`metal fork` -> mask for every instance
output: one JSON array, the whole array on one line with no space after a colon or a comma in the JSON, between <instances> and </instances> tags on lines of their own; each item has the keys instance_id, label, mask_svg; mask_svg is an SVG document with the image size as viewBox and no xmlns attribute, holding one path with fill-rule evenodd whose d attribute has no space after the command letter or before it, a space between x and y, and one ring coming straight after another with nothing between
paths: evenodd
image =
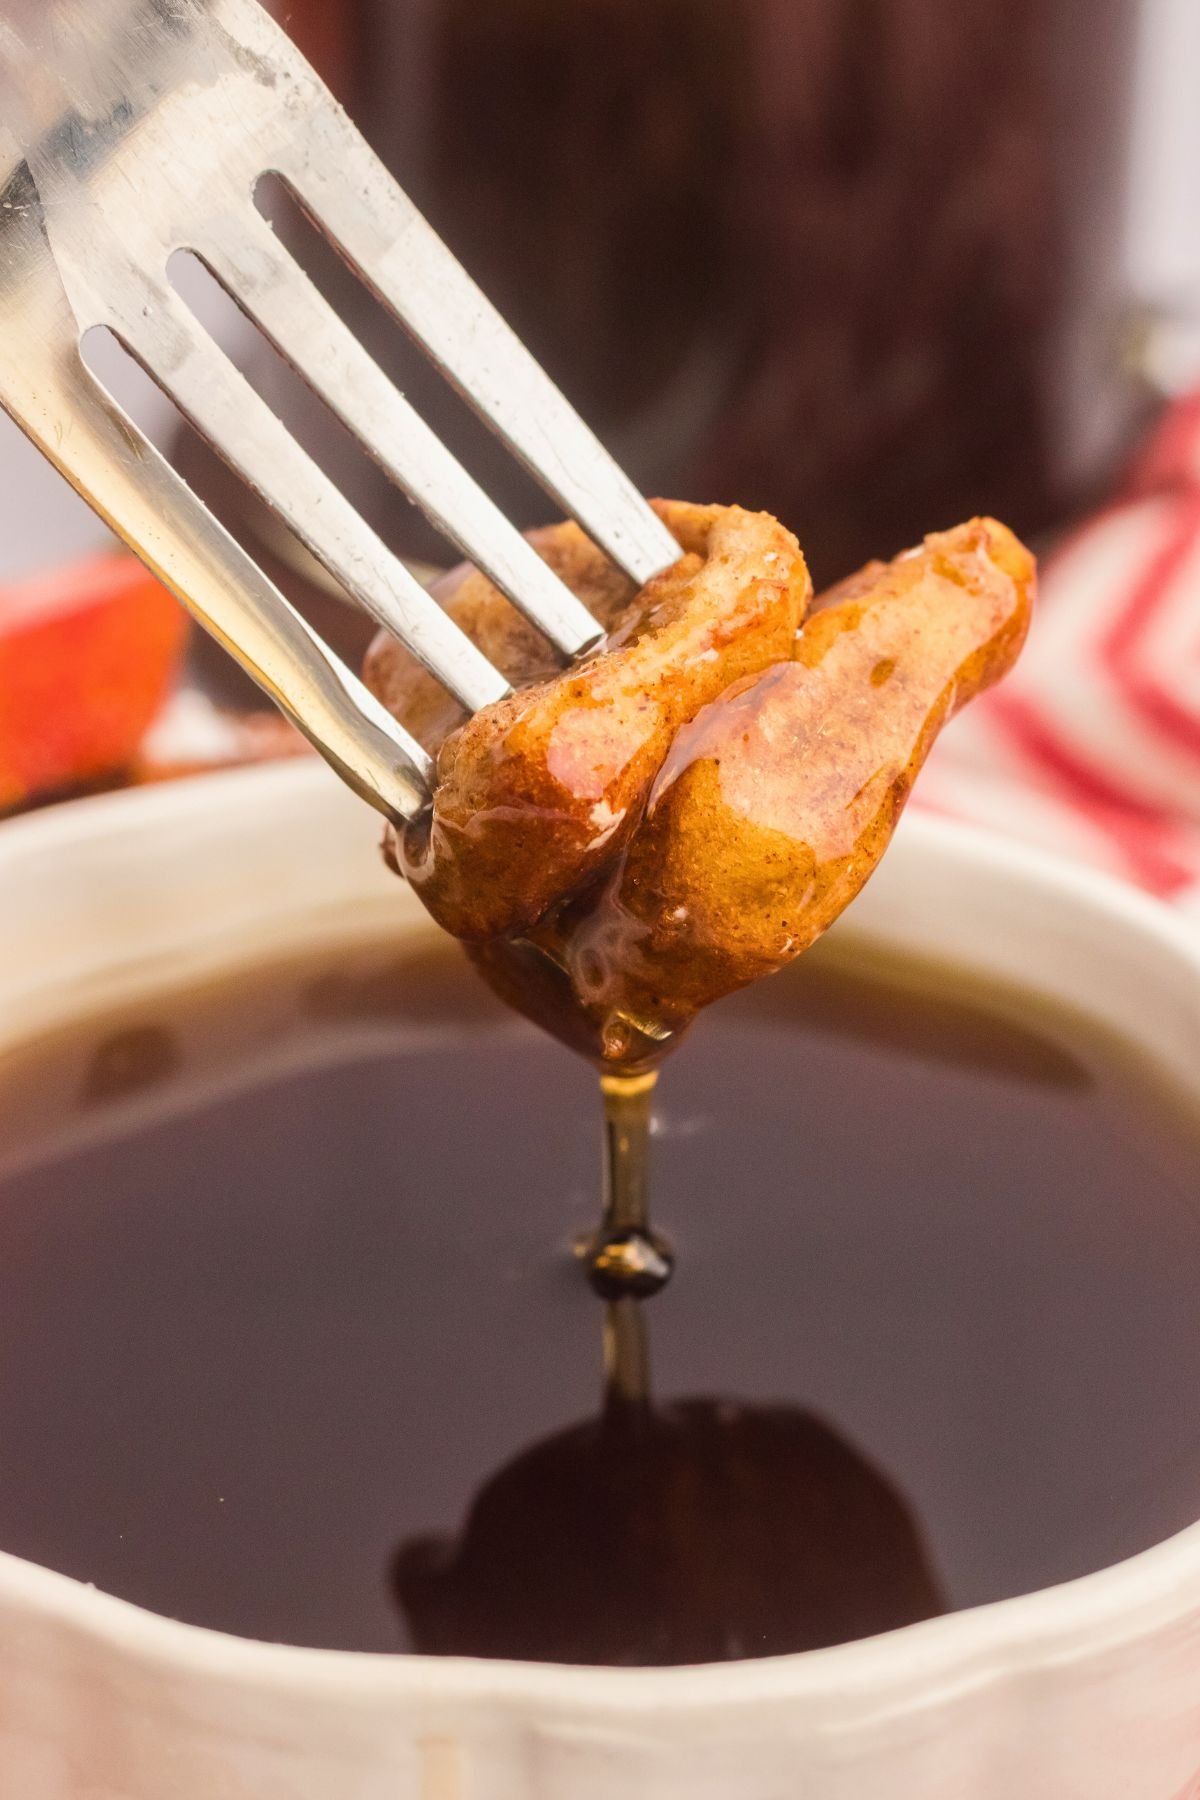
<instances>
[{"instance_id":1,"label":"metal fork","mask_svg":"<svg viewBox=\"0 0 1200 1800\"><path fill-rule=\"evenodd\" d=\"M206 332L172 285L167 264L177 250L191 251L400 486L569 660L599 638L598 625L435 436L320 295L254 205L261 176L275 174L348 263L560 505L640 585L681 554L670 534L407 199L308 64L256 0L6 0L0 24L0 403L86 499L285 711L351 786L390 819L410 818L428 797L431 759L315 634L247 553L230 537L86 367L80 342L90 328L104 325L357 603L397 638L472 712L506 694L508 684L366 524Z\"/></svg>"}]
</instances>

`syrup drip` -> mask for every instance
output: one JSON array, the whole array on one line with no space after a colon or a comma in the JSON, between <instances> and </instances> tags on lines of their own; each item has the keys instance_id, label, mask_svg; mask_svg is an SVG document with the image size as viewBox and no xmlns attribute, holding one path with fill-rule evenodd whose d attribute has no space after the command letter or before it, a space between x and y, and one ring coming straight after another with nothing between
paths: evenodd
<instances>
[{"instance_id":1,"label":"syrup drip","mask_svg":"<svg viewBox=\"0 0 1200 1800\"><path fill-rule=\"evenodd\" d=\"M589 1281L595 1293L615 1304L648 1298L661 1291L670 1278L674 1259L668 1243L651 1229L649 1218L649 1149L653 1095L657 1080L657 1070L632 1075L606 1074L599 1077L604 1109L604 1154L603 1219L600 1231L583 1245Z\"/></svg>"}]
</instances>

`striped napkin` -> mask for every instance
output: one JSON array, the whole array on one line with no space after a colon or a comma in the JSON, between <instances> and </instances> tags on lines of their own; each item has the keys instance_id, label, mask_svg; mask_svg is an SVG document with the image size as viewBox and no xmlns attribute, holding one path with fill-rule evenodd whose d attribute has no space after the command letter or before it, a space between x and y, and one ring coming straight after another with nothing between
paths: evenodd
<instances>
[{"instance_id":1,"label":"striped napkin","mask_svg":"<svg viewBox=\"0 0 1200 1800\"><path fill-rule=\"evenodd\" d=\"M1039 604L1029 643L1012 676L964 712L946 731L915 789L914 805L984 825L1110 870L1200 917L1200 395L1200 389L1173 403L1135 459L1114 501L1065 540L1043 565Z\"/></svg>"}]
</instances>

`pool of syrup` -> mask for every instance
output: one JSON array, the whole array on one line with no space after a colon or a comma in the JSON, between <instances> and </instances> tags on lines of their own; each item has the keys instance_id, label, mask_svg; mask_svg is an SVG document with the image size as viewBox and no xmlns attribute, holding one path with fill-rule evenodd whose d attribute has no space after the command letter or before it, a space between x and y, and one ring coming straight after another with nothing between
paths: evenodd
<instances>
[{"instance_id":1,"label":"pool of syrup","mask_svg":"<svg viewBox=\"0 0 1200 1800\"><path fill-rule=\"evenodd\" d=\"M167 1615L262 1639L321 1646L642 1665L765 1656L837 1641L1083 1575L1200 1519L1200 1124L1162 1078L1086 1020L936 969L849 962L834 942L709 1014L665 1069L655 1099L653 1221L674 1249L674 1276L651 1302L607 1305L588 1288L577 1247L597 1225L599 1106L588 1067L494 1005L454 948L357 941L126 1005L0 1056L0 1546Z\"/></svg>"}]
</instances>

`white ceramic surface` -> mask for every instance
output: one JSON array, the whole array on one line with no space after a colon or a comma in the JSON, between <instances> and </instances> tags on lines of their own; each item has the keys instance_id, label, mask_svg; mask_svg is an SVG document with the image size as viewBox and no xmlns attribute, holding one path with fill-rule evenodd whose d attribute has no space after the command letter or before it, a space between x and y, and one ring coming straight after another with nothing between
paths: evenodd
<instances>
[{"instance_id":1,"label":"white ceramic surface","mask_svg":"<svg viewBox=\"0 0 1200 1800\"><path fill-rule=\"evenodd\" d=\"M828 1652L692 1670L616 1672L316 1652L252 1644L166 1621L32 1565L0 1555L0 1800L756 1800L1194 1800L1200 1763L1200 1524L1130 1561L1074 1583ZM380 927L426 932L418 907L380 867L374 820L317 765L300 764L87 802L0 827L0 1049L109 998L244 962L258 944L277 952ZM1200 1096L1200 948L1193 933L1150 902L1096 877L964 831L909 819L881 872L839 930L893 946L946 955L1086 1007L1159 1059Z\"/></svg>"}]
</instances>

